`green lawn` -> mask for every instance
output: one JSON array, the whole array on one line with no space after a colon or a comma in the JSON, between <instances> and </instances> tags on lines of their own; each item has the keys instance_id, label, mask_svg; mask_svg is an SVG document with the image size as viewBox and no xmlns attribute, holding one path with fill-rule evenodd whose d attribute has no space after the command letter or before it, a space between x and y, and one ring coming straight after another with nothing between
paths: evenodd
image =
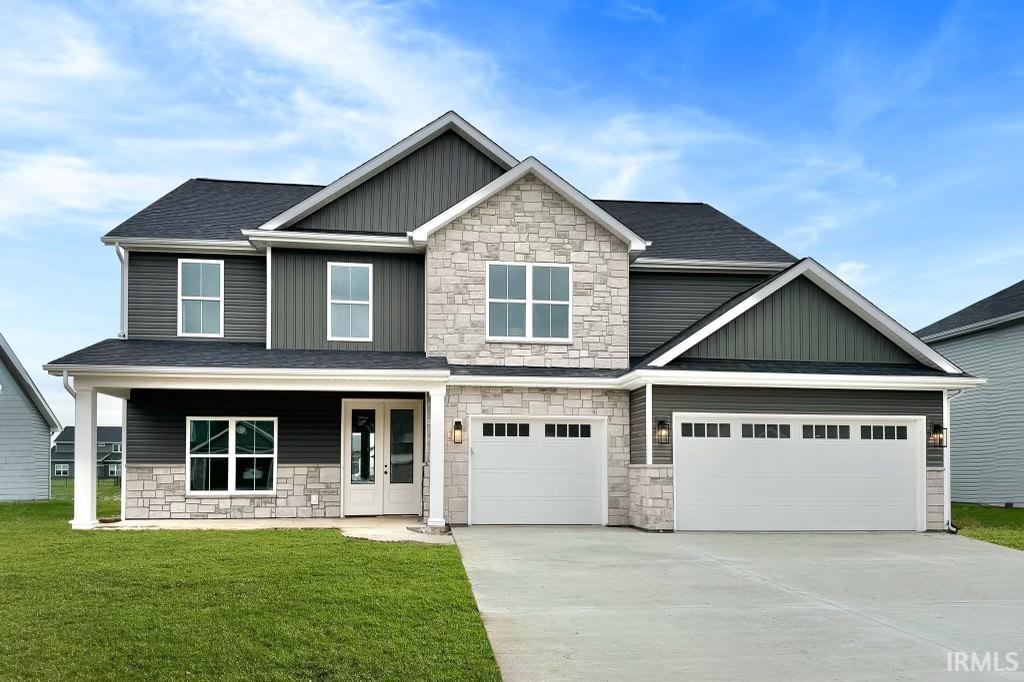
<instances>
[{"instance_id":1,"label":"green lawn","mask_svg":"<svg viewBox=\"0 0 1024 682\"><path fill-rule=\"evenodd\" d=\"M345 538L335 531L70 531L71 500L55 500L43 503L0 504L0 679L383 679L499 679L499 674L456 546L371 542ZM117 513L117 497L101 501L104 513Z\"/></svg>"},{"instance_id":2,"label":"green lawn","mask_svg":"<svg viewBox=\"0 0 1024 682\"><path fill-rule=\"evenodd\" d=\"M969 504L953 503L952 508L953 520L960 533L981 540L1017 549L1024 550L1024 509L1010 509Z\"/></svg>"},{"instance_id":3,"label":"green lawn","mask_svg":"<svg viewBox=\"0 0 1024 682\"><path fill-rule=\"evenodd\" d=\"M97 484L97 516L102 517L120 516L121 489L116 479L98 479ZM52 478L51 483L51 499L73 501L73 479L65 478Z\"/></svg>"}]
</instances>

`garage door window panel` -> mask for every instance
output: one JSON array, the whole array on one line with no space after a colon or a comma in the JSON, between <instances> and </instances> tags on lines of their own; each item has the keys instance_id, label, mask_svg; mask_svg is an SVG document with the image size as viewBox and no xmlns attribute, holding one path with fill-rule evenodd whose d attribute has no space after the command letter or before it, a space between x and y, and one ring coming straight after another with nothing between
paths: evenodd
<instances>
[{"instance_id":1,"label":"garage door window panel","mask_svg":"<svg viewBox=\"0 0 1024 682\"><path fill-rule=\"evenodd\" d=\"M861 440L907 440L908 436L908 428L904 425L861 425Z\"/></svg>"},{"instance_id":2,"label":"garage door window panel","mask_svg":"<svg viewBox=\"0 0 1024 682\"><path fill-rule=\"evenodd\" d=\"M828 424L804 424L802 428L802 435L804 439L827 440L850 440L850 425Z\"/></svg>"},{"instance_id":3,"label":"garage door window panel","mask_svg":"<svg viewBox=\"0 0 1024 682\"><path fill-rule=\"evenodd\" d=\"M767 423L743 423L741 426L741 438L768 439L790 439L791 429L790 424Z\"/></svg>"}]
</instances>

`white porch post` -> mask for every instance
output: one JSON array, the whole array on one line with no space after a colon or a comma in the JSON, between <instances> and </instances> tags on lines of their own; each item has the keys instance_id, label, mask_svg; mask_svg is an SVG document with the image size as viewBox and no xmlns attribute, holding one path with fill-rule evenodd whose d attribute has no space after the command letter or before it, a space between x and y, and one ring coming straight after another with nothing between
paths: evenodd
<instances>
[{"instance_id":1,"label":"white porch post","mask_svg":"<svg viewBox=\"0 0 1024 682\"><path fill-rule=\"evenodd\" d=\"M75 468L74 489L74 515L71 525L73 529L91 529L97 527L96 498L96 440L97 398L94 388L76 388L75 405L75 422L74 457Z\"/></svg>"},{"instance_id":2,"label":"white porch post","mask_svg":"<svg viewBox=\"0 0 1024 682\"><path fill-rule=\"evenodd\" d=\"M444 516L445 446L445 408L446 386L429 390L430 404L429 447L430 456L429 465L429 510L427 522L427 527L442 528L446 525Z\"/></svg>"}]
</instances>

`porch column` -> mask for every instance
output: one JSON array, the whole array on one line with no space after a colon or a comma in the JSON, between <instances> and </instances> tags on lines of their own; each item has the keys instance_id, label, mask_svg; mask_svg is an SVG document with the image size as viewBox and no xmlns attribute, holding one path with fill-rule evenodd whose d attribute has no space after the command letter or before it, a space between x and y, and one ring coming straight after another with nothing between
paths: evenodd
<instances>
[{"instance_id":1,"label":"porch column","mask_svg":"<svg viewBox=\"0 0 1024 682\"><path fill-rule=\"evenodd\" d=\"M94 388L77 388L75 399L75 421L74 454L75 471L74 484L74 515L71 525L73 529L91 529L97 527L96 498L97 473L96 452L97 397Z\"/></svg>"},{"instance_id":2,"label":"porch column","mask_svg":"<svg viewBox=\"0 0 1024 682\"><path fill-rule=\"evenodd\" d=\"M445 480L445 408L446 386L429 390L430 404L429 447L430 458L429 463L429 510L427 522L428 527L442 528L446 525L444 514Z\"/></svg>"}]
</instances>

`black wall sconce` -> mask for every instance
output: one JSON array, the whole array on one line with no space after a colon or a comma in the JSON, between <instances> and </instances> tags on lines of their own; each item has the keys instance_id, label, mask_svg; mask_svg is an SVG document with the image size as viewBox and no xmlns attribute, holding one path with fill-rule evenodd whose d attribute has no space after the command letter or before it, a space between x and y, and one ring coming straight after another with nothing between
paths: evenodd
<instances>
[{"instance_id":1,"label":"black wall sconce","mask_svg":"<svg viewBox=\"0 0 1024 682\"><path fill-rule=\"evenodd\" d=\"M670 428L669 423L665 420L658 420L655 431L655 439L658 444L668 444L670 441Z\"/></svg>"},{"instance_id":2,"label":"black wall sconce","mask_svg":"<svg viewBox=\"0 0 1024 682\"><path fill-rule=\"evenodd\" d=\"M454 444L463 444L463 425L461 420L454 420L453 424L452 433L452 440Z\"/></svg>"},{"instance_id":3,"label":"black wall sconce","mask_svg":"<svg viewBox=\"0 0 1024 682\"><path fill-rule=\"evenodd\" d=\"M938 423L934 423L927 439L929 447L942 448L946 447L947 437L947 429Z\"/></svg>"}]
</instances>

